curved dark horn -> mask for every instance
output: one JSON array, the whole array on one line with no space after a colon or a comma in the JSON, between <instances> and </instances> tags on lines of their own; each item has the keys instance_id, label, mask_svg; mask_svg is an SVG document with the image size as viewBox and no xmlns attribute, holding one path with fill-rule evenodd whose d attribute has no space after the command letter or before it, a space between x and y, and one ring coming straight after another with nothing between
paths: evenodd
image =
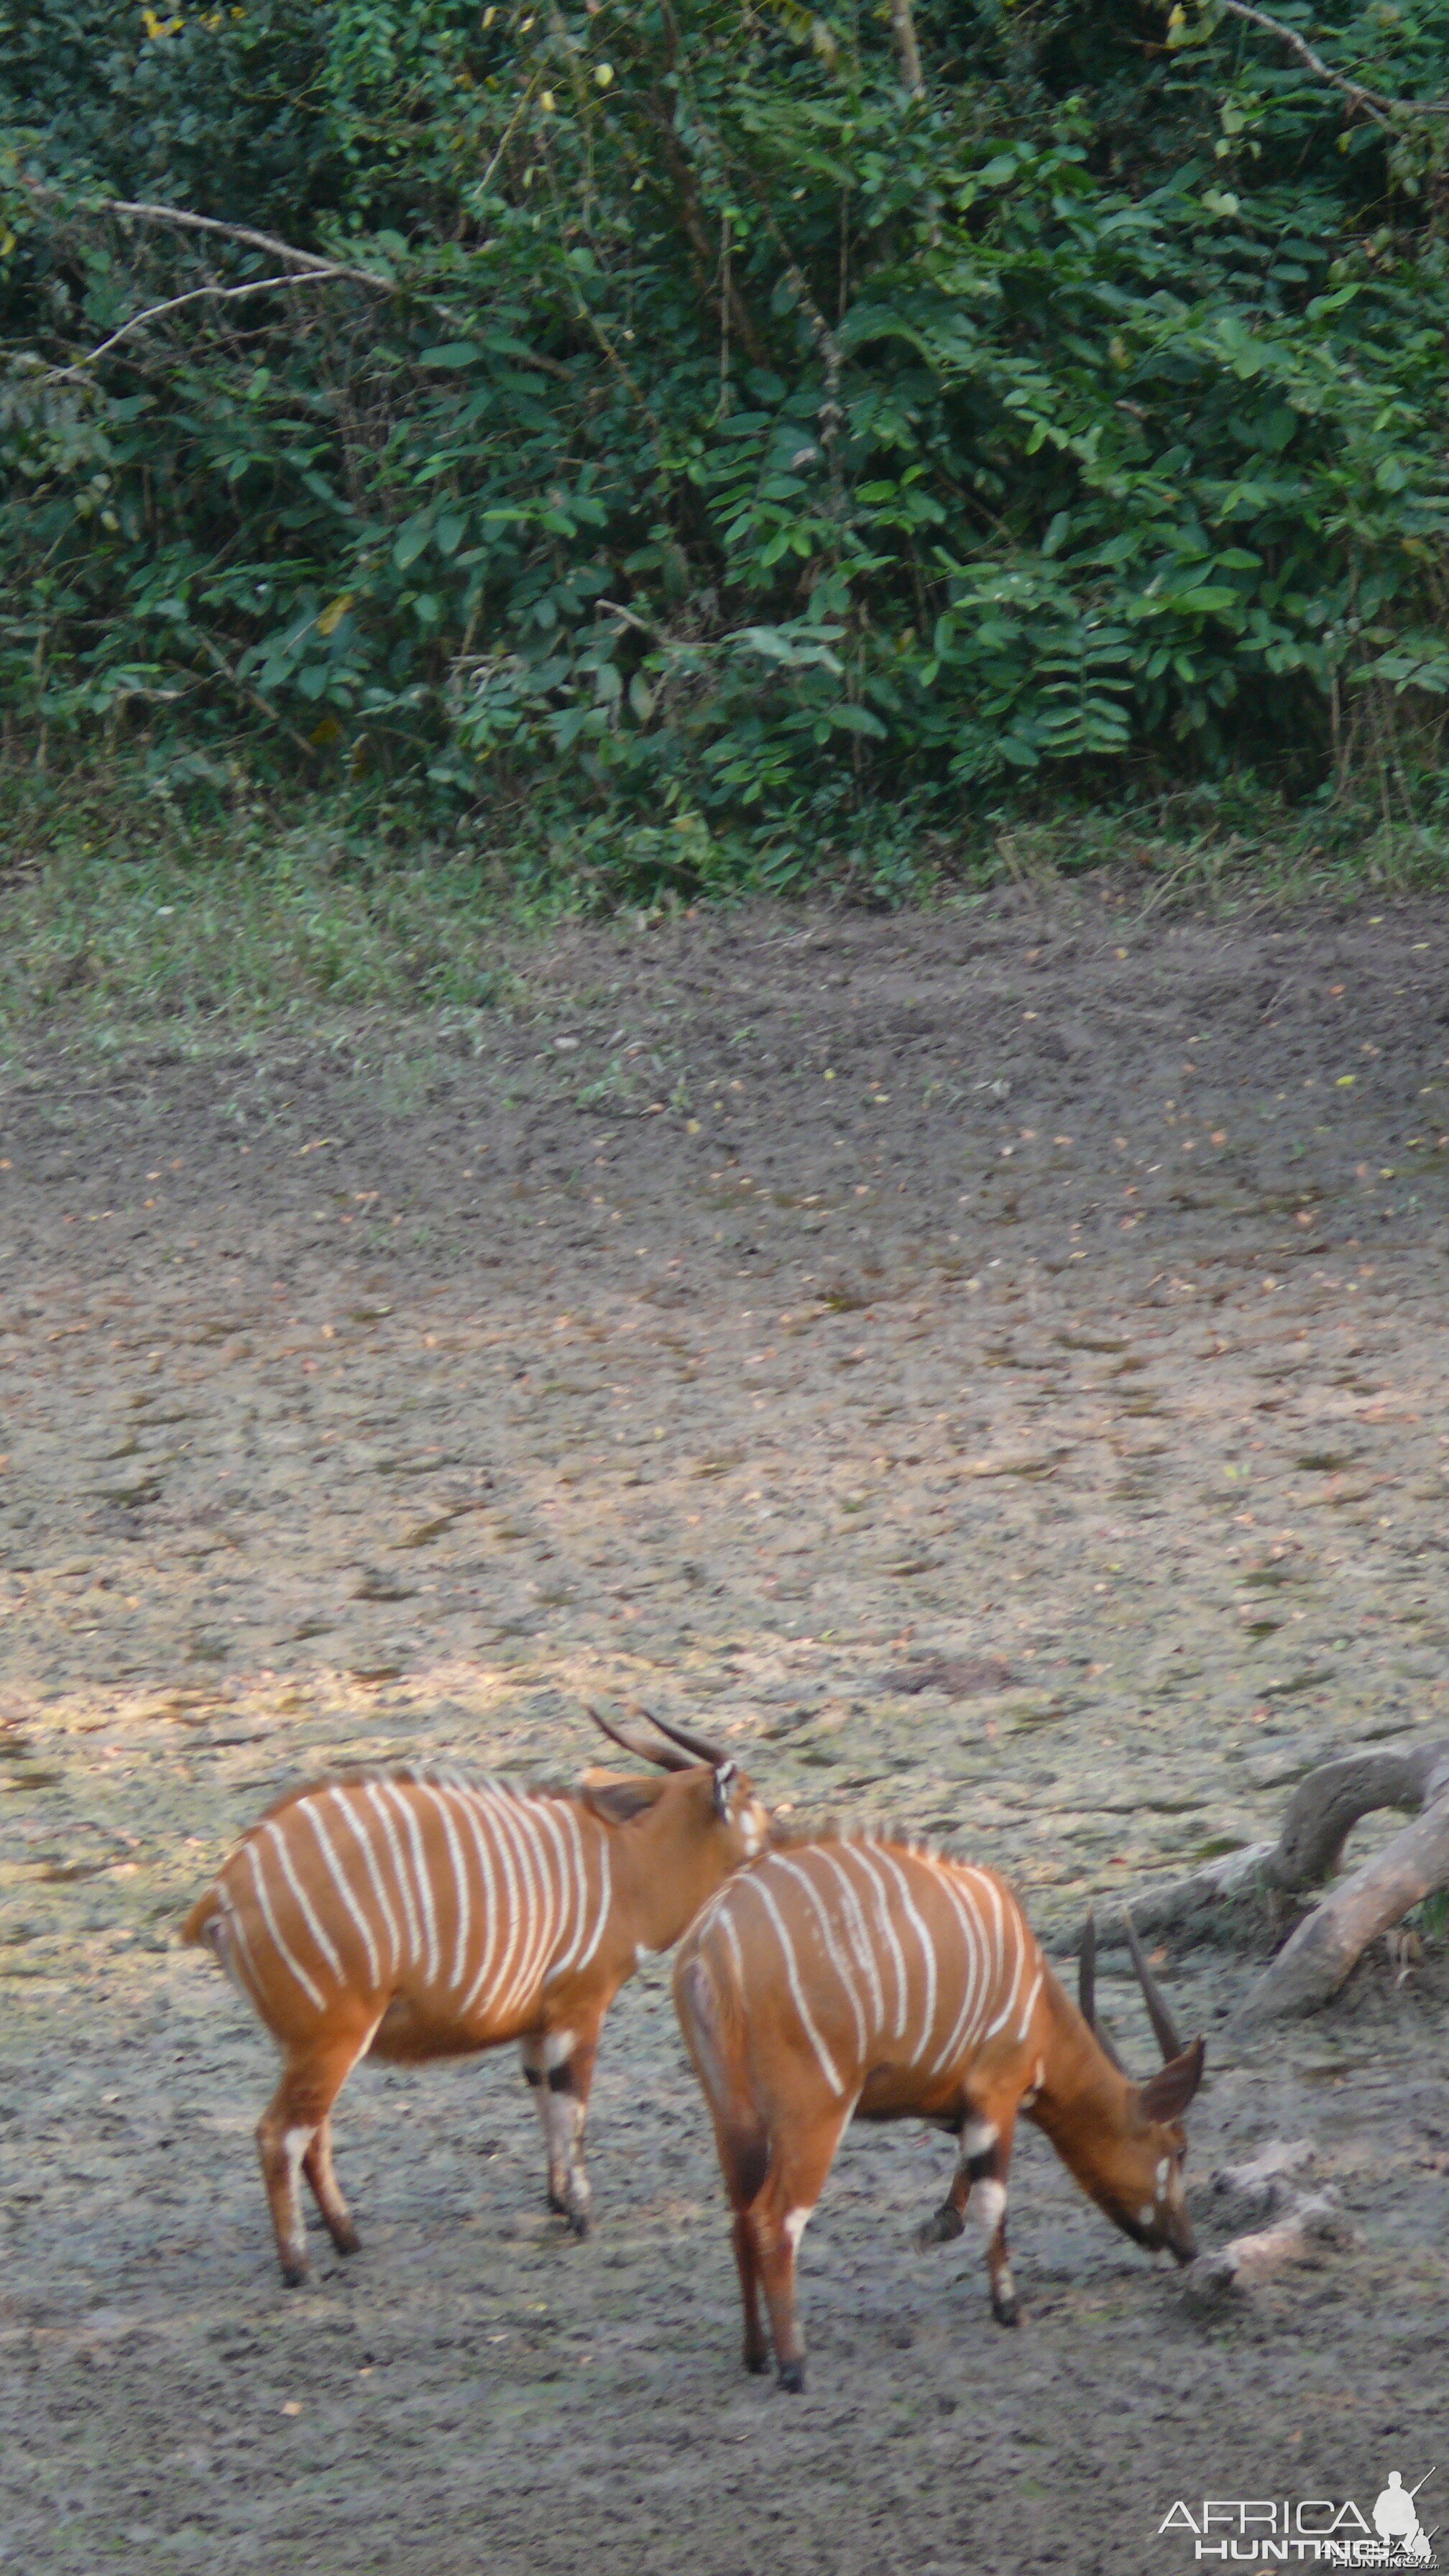
<instances>
[{"instance_id":1,"label":"curved dark horn","mask_svg":"<svg viewBox=\"0 0 1449 2576\"><path fill-rule=\"evenodd\" d=\"M663 1719L653 1712L641 1707L641 1713L675 1744L691 1755L694 1761L718 1768L733 1758L727 1751L711 1743L708 1739Z\"/></svg>"},{"instance_id":2,"label":"curved dark horn","mask_svg":"<svg viewBox=\"0 0 1449 2576\"><path fill-rule=\"evenodd\" d=\"M1095 1996L1096 1930L1094 1909L1089 1909L1083 1928L1079 1958L1079 2010L1090 2028L1095 2028Z\"/></svg>"},{"instance_id":3,"label":"curved dark horn","mask_svg":"<svg viewBox=\"0 0 1449 2576\"><path fill-rule=\"evenodd\" d=\"M674 1770L689 1767L679 1756L654 1745L632 1732L620 1729L591 1704L585 1704L587 1713L603 1732L636 1760L644 1760L666 1770Z\"/></svg>"},{"instance_id":4,"label":"curved dark horn","mask_svg":"<svg viewBox=\"0 0 1449 2576\"><path fill-rule=\"evenodd\" d=\"M1095 2003L1096 1931L1094 1909L1089 1909L1083 1929L1079 1959L1079 2008L1086 2023L1112 2064L1122 2071L1122 2062L1115 2047L1097 2020Z\"/></svg>"},{"instance_id":5,"label":"curved dark horn","mask_svg":"<svg viewBox=\"0 0 1449 2576\"><path fill-rule=\"evenodd\" d=\"M1183 2045L1164 1999L1151 1975L1129 1910L1124 1909L1124 1919L1133 1965L1164 2062L1182 2055Z\"/></svg>"}]
</instances>

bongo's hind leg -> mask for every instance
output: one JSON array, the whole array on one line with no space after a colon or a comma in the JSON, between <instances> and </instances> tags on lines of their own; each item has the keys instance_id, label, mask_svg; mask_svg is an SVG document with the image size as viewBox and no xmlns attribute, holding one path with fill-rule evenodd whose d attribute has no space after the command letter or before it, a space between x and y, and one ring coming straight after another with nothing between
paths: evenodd
<instances>
[{"instance_id":1,"label":"bongo's hind leg","mask_svg":"<svg viewBox=\"0 0 1449 2576\"><path fill-rule=\"evenodd\" d=\"M805 2347L796 2310L796 2258L800 2238L822 2191L853 2104L847 2104L783 2146L776 2140L769 2172L748 2213L769 2315L781 2387L798 2393L805 2385Z\"/></svg>"},{"instance_id":2,"label":"bongo's hind leg","mask_svg":"<svg viewBox=\"0 0 1449 2576\"><path fill-rule=\"evenodd\" d=\"M753 2373L763 2372L767 2368L769 2348L760 2310L760 2268L750 2209L763 2183L769 2159L768 2139L762 2127L746 2129L717 2123L717 2148L732 2211L732 2242L740 2283L743 2317L743 2365Z\"/></svg>"},{"instance_id":3,"label":"bongo's hind leg","mask_svg":"<svg viewBox=\"0 0 1449 2576\"><path fill-rule=\"evenodd\" d=\"M302 2157L302 2170L315 2196L319 2209L336 2249L344 2255L358 2251L360 2240L347 2203L336 2178L332 2155L332 2126L330 2112L320 2122L312 2142Z\"/></svg>"},{"instance_id":4,"label":"bongo's hind leg","mask_svg":"<svg viewBox=\"0 0 1449 2576\"><path fill-rule=\"evenodd\" d=\"M275 2233L283 2281L295 2287L307 2277L307 2268L298 2176L305 2167L335 2242L342 2243L339 2226L354 2245L353 2225L332 2174L329 2113L353 2065L366 2048L371 2031L367 2028L321 2037L290 2053L278 2087L256 2130L259 2156Z\"/></svg>"}]
</instances>

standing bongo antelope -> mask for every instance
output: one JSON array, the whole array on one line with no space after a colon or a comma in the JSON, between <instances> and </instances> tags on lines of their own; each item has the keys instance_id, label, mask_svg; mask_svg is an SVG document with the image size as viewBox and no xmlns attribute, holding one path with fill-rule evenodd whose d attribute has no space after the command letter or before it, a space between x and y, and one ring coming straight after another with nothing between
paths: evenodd
<instances>
[{"instance_id":1,"label":"standing bongo antelope","mask_svg":"<svg viewBox=\"0 0 1449 2576\"><path fill-rule=\"evenodd\" d=\"M1204 2042L1182 2050L1129 1923L1133 1957L1165 2063L1144 2085L1133 2084L1096 2025L1093 1999L1095 1932L1089 1921L1081 1959L1080 2010L1057 1983L1011 1891L994 1873L910 1844L845 1836L773 1849L723 1886L692 1927L675 1968L674 1995L685 2039L710 2105L728 2195L744 2307L744 2364L757 2371L767 2363L757 2295L763 2289L782 2386L804 2386L804 2347L795 2312L795 2267L799 2242L850 2118L921 2117L960 2138L960 2160L947 2200L916 2236L922 2246L961 2234L968 2202L986 2232L992 2311L1003 2326L1019 2321L1006 2246L1007 2178L1017 2112L1028 2112L1088 2194L1134 2241L1190 2261L1195 2249L1181 2194L1185 2138L1179 2120L1202 2080Z\"/></svg>"},{"instance_id":2,"label":"standing bongo antelope","mask_svg":"<svg viewBox=\"0 0 1449 2576\"><path fill-rule=\"evenodd\" d=\"M663 1746L590 1713L607 1734L669 1777L592 1780L574 1792L420 1766L349 1772L299 1788L277 1802L244 1837L185 1922L183 1940L208 1946L279 2045L284 2073L256 2134L284 2281L295 2286L307 2273L297 2174L305 2173L337 2250L351 2253L359 2241L331 2165L331 2108L359 2057L414 2062L520 2041L525 2079L535 2089L548 2153L548 2204L586 2234L591 2200L581 2150L599 2032L611 2000L648 1952L668 1948L729 1872L762 1849L770 1821L736 1762L703 1738L656 1719Z\"/></svg>"}]
</instances>

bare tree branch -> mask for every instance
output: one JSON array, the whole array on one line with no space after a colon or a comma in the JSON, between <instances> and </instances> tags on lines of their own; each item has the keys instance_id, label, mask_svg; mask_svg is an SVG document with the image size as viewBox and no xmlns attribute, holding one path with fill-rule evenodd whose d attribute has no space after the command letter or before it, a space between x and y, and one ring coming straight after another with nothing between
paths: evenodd
<instances>
[{"instance_id":1,"label":"bare tree branch","mask_svg":"<svg viewBox=\"0 0 1449 2576\"><path fill-rule=\"evenodd\" d=\"M397 282L393 277L336 262L259 231L157 203L98 198L76 211L98 212L170 228L208 234L267 251L305 271L344 278L386 293L397 292ZM21 173L18 183L41 202L61 202L66 192Z\"/></svg>"},{"instance_id":2,"label":"bare tree branch","mask_svg":"<svg viewBox=\"0 0 1449 2576\"><path fill-rule=\"evenodd\" d=\"M228 287L211 283L141 310L83 358L62 369L48 371L47 381L59 382L83 373L133 332L164 315L203 299L230 300L284 287L326 282L339 272L322 267L297 273L292 272Z\"/></svg>"},{"instance_id":3,"label":"bare tree branch","mask_svg":"<svg viewBox=\"0 0 1449 2576\"><path fill-rule=\"evenodd\" d=\"M1287 46L1321 81L1336 89L1380 125L1393 132L1395 118L1405 116L1449 116L1449 101L1393 100L1334 70L1296 31L1245 0L1219 0L1224 12L1257 28Z\"/></svg>"},{"instance_id":4,"label":"bare tree branch","mask_svg":"<svg viewBox=\"0 0 1449 2576\"><path fill-rule=\"evenodd\" d=\"M477 316L431 293L384 274L326 258L259 231L156 203L97 197L74 209L78 213L103 214L188 232L207 234L264 251L291 264L298 274L289 280L268 280L266 284L297 283L303 278L354 283L384 295L408 293L463 331L476 327ZM65 192L21 172L18 183L40 202L53 204L65 202ZM526 364L561 382L571 381L568 368L551 357L530 348ZM232 289L203 288L195 293L248 293L260 290L260 283Z\"/></svg>"}]
</instances>

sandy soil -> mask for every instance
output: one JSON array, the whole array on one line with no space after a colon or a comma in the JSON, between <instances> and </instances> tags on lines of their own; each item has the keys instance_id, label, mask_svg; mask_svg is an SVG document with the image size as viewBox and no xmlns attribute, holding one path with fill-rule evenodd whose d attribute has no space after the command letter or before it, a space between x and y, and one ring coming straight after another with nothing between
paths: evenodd
<instances>
[{"instance_id":1,"label":"sandy soil","mask_svg":"<svg viewBox=\"0 0 1449 2576\"><path fill-rule=\"evenodd\" d=\"M470 2066L358 2074L342 2103L339 2162L366 2244L294 2295L278 2285L250 2141L270 2053L213 1968L174 1945L175 1914L276 1786L336 1759L426 1753L557 1772L592 1756L581 1695L639 1696L731 1737L781 1808L899 1817L1011 1872L1045 1933L1269 1826L1318 1752L1449 1721L1449 920L1442 909L1305 921L1163 924L1096 888L904 922L777 913L569 936L522 967L517 1009L441 1029L368 1027L214 1055L53 1053L9 1072L0 1104L0 1610L0 1993L6 2257L0 2277L0 2567L250 2576L675 2571L705 2576L1177 2569L1192 2545L1156 2530L1175 2498L1376 2494L1390 2465L1448 2487L1449 1968L1443 1941L1402 1985L1373 1957L1332 2013L1246 2050L1221 2035L1255 1962L1204 1950L1167 1966L1182 2018L1210 2034L1210 2081L1192 2122L1204 2238L1223 2232L1206 2177L1270 2136L1310 2136L1355 2225L1354 2246L1208 2319L1088 2209L1038 2140L1017 2156L1013 2231L1024 2328L992 2327L975 2243L920 2257L907 2239L948 2170L945 2144L910 2130L849 2136L804 2252L813 2388L796 2401L738 2375L735 2289L709 2135L657 1967L624 1996L607 2031L592 2132L598 2232L578 2247L544 2214L532 2112L511 2053ZM1106 1998L1145 2068L1152 2044L1115 1977Z\"/></svg>"}]
</instances>

